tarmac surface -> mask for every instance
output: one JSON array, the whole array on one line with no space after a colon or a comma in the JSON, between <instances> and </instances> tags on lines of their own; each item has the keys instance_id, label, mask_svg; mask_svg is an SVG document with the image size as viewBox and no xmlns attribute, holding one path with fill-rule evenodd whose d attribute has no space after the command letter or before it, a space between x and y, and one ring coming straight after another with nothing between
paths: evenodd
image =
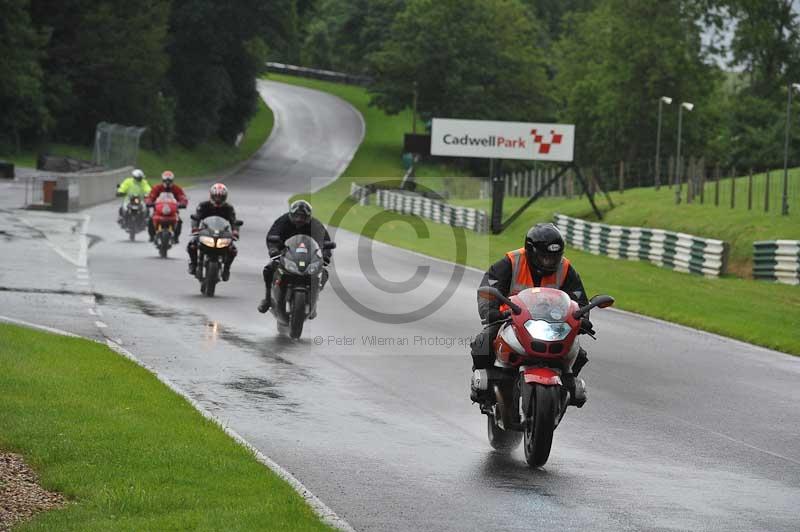
<instances>
[{"instance_id":1,"label":"tarmac surface","mask_svg":"<svg viewBox=\"0 0 800 532\"><path fill-rule=\"evenodd\" d=\"M201 296L198 282L186 273L185 237L164 261L142 232L134 243L116 225L116 203L103 204L78 214L31 213L0 202L2 256L0 260L1 314L98 338L110 337L188 392L198 402L301 481L356 530L690 530L800 530L800 359L724 338L624 312L597 310L592 315L599 340L584 339L591 360L582 373L588 384L589 400L584 409L570 409L556 432L550 460L543 469L529 469L519 448L508 456L492 451L486 440L486 420L469 400L469 339L480 330L474 296L481 273L370 241L343 230L335 231L334 278L322 294L318 318L307 323L301 341L279 336L272 315L260 315L255 308L263 293L261 269L266 260L265 233L293 193L316 189L335 178L346 166L364 134L360 115L343 101L327 94L265 81L259 90L276 115L275 133L253 159L225 180L239 217L245 221L230 282L219 284L215 298ZM187 216L208 192L201 186L189 191L191 203ZM603 279L584 279L590 293L602 292ZM752 319L743 303L742 327ZM15 185L3 183L0 190L10 193Z\"/></svg>"}]
</instances>

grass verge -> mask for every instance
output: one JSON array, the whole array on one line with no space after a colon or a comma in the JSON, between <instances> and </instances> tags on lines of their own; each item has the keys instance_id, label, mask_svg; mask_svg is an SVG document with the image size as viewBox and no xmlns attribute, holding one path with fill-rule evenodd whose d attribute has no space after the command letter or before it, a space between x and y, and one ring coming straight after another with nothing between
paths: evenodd
<instances>
[{"instance_id":1,"label":"grass verge","mask_svg":"<svg viewBox=\"0 0 800 532\"><path fill-rule=\"evenodd\" d=\"M211 422L140 367L99 344L85 340L63 337L0 323L0 387L3 391L3 406L0 410L0 448L20 453L38 472L44 487L62 493L73 502L64 509L40 514L20 530L303 530L332 530L321 523L299 495Z\"/></svg>"},{"instance_id":2,"label":"grass verge","mask_svg":"<svg viewBox=\"0 0 800 532\"><path fill-rule=\"evenodd\" d=\"M570 249L568 255L580 273L589 293L609 293L615 296L619 308L712 332L790 353L800 355L800 335L796 334L796 316L800 303L800 288L730 277L713 279L670 271L645 263L610 259ZM368 105L368 96L363 88L309 79L270 75L270 79L330 92L349 102L363 114L366 125L365 141L341 178L313 195L305 195L314 205L315 215L327 223L342 204L348 207L347 213L338 226L362 234L368 222L383 211L377 207L355 205L347 197L351 182L367 182L374 176L397 177L403 173L401 157L402 134L409 129L410 113L390 117ZM415 217L390 214L382 215L389 220L369 235L378 240L439 258L485 269L510 249L518 248L528 227L537 221L550 220L554 211L584 217L591 211L586 200L553 200L538 202L501 235L480 235L434 223L425 223L420 234L411 224ZM734 251L739 257L745 248L736 237L745 231L766 238L790 238L797 233L799 227L789 228L791 220L742 211L695 205L684 206L682 211L694 213L694 221L666 201L661 205L640 205L636 198L648 191L626 191L618 209L627 225L647 225L736 241ZM427 167L423 170L433 183L452 173L446 168ZM454 235L462 234L466 252L460 257ZM614 214L608 217L609 223L621 223ZM515 206L509 201L509 210Z\"/></svg>"},{"instance_id":3,"label":"grass verge","mask_svg":"<svg viewBox=\"0 0 800 532\"><path fill-rule=\"evenodd\" d=\"M170 147L169 151L163 154L150 150L140 149L138 160L138 166L143 169L152 185L160 180L160 174L167 169L171 170L176 174L178 184L185 185L199 178L208 177L228 169L252 156L264 143L271 133L274 123L273 113L259 97L257 111L249 123L243 139L238 147L232 146L219 140L208 141L191 149L176 144ZM54 154L69 156L85 160L92 160L92 148L86 146L62 144L52 144L38 149L26 150L19 154L0 154L0 159L8 160L21 167L35 167L37 154L41 151Z\"/></svg>"}]
</instances>

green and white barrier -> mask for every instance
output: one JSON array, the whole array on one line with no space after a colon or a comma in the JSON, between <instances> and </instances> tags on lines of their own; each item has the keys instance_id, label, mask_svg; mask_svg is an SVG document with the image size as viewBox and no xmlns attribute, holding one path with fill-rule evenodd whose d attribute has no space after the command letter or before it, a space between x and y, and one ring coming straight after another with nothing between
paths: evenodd
<instances>
[{"instance_id":1,"label":"green and white barrier","mask_svg":"<svg viewBox=\"0 0 800 532\"><path fill-rule=\"evenodd\" d=\"M757 279L770 280L786 284L796 285L800 284L800 240L773 240L771 241L754 241L753 277Z\"/></svg>"},{"instance_id":2,"label":"green and white barrier","mask_svg":"<svg viewBox=\"0 0 800 532\"><path fill-rule=\"evenodd\" d=\"M622 259L647 261L663 267L683 272L699 274L708 277L717 277L724 272L727 264L728 244L720 240L702 238L687 234L647 228L618 226L590 222L562 215L556 213L554 222L563 234L568 245L598 255L605 255L613 258Z\"/></svg>"},{"instance_id":3,"label":"green and white barrier","mask_svg":"<svg viewBox=\"0 0 800 532\"><path fill-rule=\"evenodd\" d=\"M350 196L362 205L368 205L370 194L375 194L375 205L391 211L423 217L438 223L446 224L455 227L462 227L474 231L483 233L488 231L489 225L488 215L483 210L452 205L445 202L436 200L417 194L406 192L382 189L375 190L352 183Z\"/></svg>"}]
</instances>

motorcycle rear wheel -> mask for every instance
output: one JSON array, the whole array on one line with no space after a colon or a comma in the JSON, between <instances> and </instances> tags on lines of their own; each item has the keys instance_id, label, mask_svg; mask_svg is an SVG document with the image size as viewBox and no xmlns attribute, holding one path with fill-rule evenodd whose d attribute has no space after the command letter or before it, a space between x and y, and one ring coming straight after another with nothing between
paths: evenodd
<instances>
[{"instance_id":1,"label":"motorcycle rear wheel","mask_svg":"<svg viewBox=\"0 0 800 532\"><path fill-rule=\"evenodd\" d=\"M489 443L495 450L509 452L516 448L521 442L523 435L520 431L504 430L497 425L494 415L487 415L487 432Z\"/></svg>"},{"instance_id":2,"label":"motorcycle rear wheel","mask_svg":"<svg viewBox=\"0 0 800 532\"><path fill-rule=\"evenodd\" d=\"M553 435L555 429L560 399L559 387L553 386L547 386L535 384L531 396L530 414L524 422L524 450L527 463L532 467L539 467L544 465L548 460L552 445Z\"/></svg>"},{"instance_id":3,"label":"motorcycle rear wheel","mask_svg":"<svg viewBox=\"0 0 800 532\"><path fill-rule=\"evenodd\" d=\"M299 339L302 333L304 323L306 316L306 293L301 291L296 291L293 295L293 301L290 320L290 337L293 339Z\"/></svg>"}]
</instances>

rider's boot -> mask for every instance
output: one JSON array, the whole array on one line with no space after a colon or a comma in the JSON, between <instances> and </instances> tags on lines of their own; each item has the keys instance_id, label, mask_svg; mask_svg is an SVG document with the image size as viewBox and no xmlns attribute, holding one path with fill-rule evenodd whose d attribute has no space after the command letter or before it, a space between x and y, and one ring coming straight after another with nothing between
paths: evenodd
<instances>
[{"instance_id":1,"label":"rider's boot","mask_svg":"<svg viewBox=\"0 0 800 532\"><path fill-rule=\"evenodd\" d=\"M221 277L223 281L228 281L230 276L230 270L231 266L230 263L225 263L223 267L223 271L222 272Z\"/></svg>"},{"instance_id":2,"label":"rider's boot","mask_svg":"<svg viewBox=\"0 0 800 532\"><path fill-rule=\"evenodd\" d=\"M489 389L489 384L488 373L486 369L476 369L473 365L473 373L470 384L471 391L470 396L471 401L475 403L483 403L491 397L491 393Z\"/></svg>"},{"instance_id":3,"label":"rider's boot","mask_svg":"<svg viewBox=\"0 0 800 532\"><path fill-rule=\"evenodd\" d=\"M568 404L580 408L585 404L587 399L586 392L586 388L584 380L575 376L573 373L564 373L561 377L562 382L570 394L570 400Z\"/></svg>"},{"instance_id":4,"label":"rider's boot","mask_svg":"<svg viewBox=\"0 0 800 532\"><path fill-rule=\"evenodd\" d=\"M265 297L261 301L257 308L260 313L266 313L269 309L271 305L270 290L268 286L265 291Z\"/></svg>"},{"instance_id":5,"label":"rider's boot","mask_svg":"<svg viewBox=\"0 0 800 532\"><path fill-rule=\"evenodd\" d=\"M191 275L195 275L197 270L197 263L195 262L190 261L188 267L188 273Z\"/></svg>"}]
</instances>

